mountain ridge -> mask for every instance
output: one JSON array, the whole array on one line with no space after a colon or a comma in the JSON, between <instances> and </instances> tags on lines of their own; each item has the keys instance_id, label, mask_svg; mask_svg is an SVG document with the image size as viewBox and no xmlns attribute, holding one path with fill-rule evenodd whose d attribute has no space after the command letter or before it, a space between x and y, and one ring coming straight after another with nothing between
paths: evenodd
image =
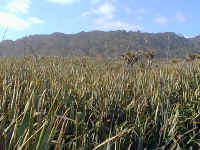
<instances>
[{"instance_id":1,"label":"mountain ridge","mask_svg":"<svg viewBox=\"0 0 200 150\"><path fill-rule=\"evenodd\" d=\"M128 32L124 30L110 31L108 32L95 30L97 31L85 32L83 31L79 33L75 34L67 34L59 32L55 32L51 34L38 34L32 35L18 39L14 41L10 40L5 40L0 43L0 56L4 57L17 56L33 55L50 56L95 56L114 57L118 56L127 51L132 51L143 50L145 51L150 50L154 50L159 58L174 57L184 57L187 53L200 51L200 35L192 38L187 38L181 35L172 32L150 33L137 31L137 32L130 31Z\"/></svg>"}]
</instances>

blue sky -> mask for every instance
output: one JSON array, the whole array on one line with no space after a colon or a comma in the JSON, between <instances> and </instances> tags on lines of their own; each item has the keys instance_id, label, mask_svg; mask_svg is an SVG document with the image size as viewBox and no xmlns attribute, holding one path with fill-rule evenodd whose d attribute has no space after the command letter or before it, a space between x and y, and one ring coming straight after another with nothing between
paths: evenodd
<instances>
[{"instance_id":1,"label":"blue sky","mask_svg":"<svg viewBox=\"0 0 200 150\"><path fill-rule=\"evenodd\" d=\"M82 31L103 30L103 31L118 30L136 31L139 30L143 32L175 32L183 35L186 37L193 37L200 34L200 26L199 11L200 1L194 0L122 0L1 0L0 11L0 37L7 28L6 39L12 39L12 40L33 34L50 34L54 32L61 32L70 34L73 33L77 33Z\"/></svg>"}]
</instances>

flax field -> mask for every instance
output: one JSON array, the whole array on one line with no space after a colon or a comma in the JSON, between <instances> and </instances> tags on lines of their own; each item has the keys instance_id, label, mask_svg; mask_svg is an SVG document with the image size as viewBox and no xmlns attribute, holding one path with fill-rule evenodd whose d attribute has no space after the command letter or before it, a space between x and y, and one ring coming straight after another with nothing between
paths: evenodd
<instances>
[{"instance_id":1,"label":"flax field","mask_svg":"<svg viewBox=\"0 0 200 150\"><path fill-rule=\"evenodd\" d=\"M0 58L0 150L196 150L200 149L200 61L186 62L164 63L154 62L151 66L127 65L122 61L118 60L106 60L87 57L43 57L39 59L32 57L17 57L13 58Z\"/></svg>"}]
</instances>

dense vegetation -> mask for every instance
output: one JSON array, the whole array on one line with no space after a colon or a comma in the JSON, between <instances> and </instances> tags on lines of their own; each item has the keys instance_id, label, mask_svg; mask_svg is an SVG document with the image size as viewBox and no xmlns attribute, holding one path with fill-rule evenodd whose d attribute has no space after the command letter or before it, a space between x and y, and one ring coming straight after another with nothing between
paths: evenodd
<instances>
[{"instance_id":1,"label":"dense vegetation","mask_svg":"<svg viewBox=\"0 0 200 150\"><path fill-rule=\"evenodd\" d=\"M158 63L154 62L149 66L136 64L130 65L123 61L115 60L103 60L95 58L83 57L80 58L76 57L71 58L61 57L46 57L38 59L31 57L23 58L9 58L0 60L0 150L48 150L52 149L59 150L63 149L67 150L75 149L73 150L82 149L86 150L95 149L117 150L170 149L190 149L197 150L200 146L200 64L198 60L187 62L179 61Z\"/></svg>"},{"instance_id":2,"label":"dense vegetation","mask_svg":"<svg viewBox=\"0 0 200 150\"><path fill-rule=\"evenodd\" d=\"M200 52L200 36L192 38L186 38L171 32L159 33L149 33L139 32L113 31L109 32L97 31L91 32L82 32L75 34L71 34L55 33L48 35L34 35L22 38L15 41L7 40L0 43L0 56L19 56L30 55L55 56L95 56L114 57L119 55L129 50L133 51L142 50L155 50L158 58L177 57L184 57L187 53L192 52Z\"/></svg>"}]
</instances>

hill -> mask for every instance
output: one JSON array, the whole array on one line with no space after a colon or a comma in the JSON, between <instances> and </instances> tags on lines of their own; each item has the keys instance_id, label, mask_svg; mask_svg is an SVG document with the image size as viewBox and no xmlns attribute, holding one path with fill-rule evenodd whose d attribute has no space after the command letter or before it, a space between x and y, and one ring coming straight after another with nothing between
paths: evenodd
<instances>
[{"instance_id":1,"label":"hill","mask_svg":"<svg viewBox=\"0 0 200 150\"><path fill-rule=\"evenodd\" d=\"M128 50L132 51L141 50L152 50L156 51L157 57L161 58L172 57L184 57L186 53L193 52L198 52L200 49L200 36L192 38L185 38L185 37L171 32L159 33L146 33L138 31L139 32L128 32L121 30L117 31L113 31L107 32L102 31L82 32L75 34L66 34L57 32L49 35L33 35L19 39L15 41L9 40L2 41L0 44L0 56L6 57L11 56L37 55L46 56L71 56L75 55L82 56L99 56L114 57L120 55Z\"/></svg>"}]
</instances>

